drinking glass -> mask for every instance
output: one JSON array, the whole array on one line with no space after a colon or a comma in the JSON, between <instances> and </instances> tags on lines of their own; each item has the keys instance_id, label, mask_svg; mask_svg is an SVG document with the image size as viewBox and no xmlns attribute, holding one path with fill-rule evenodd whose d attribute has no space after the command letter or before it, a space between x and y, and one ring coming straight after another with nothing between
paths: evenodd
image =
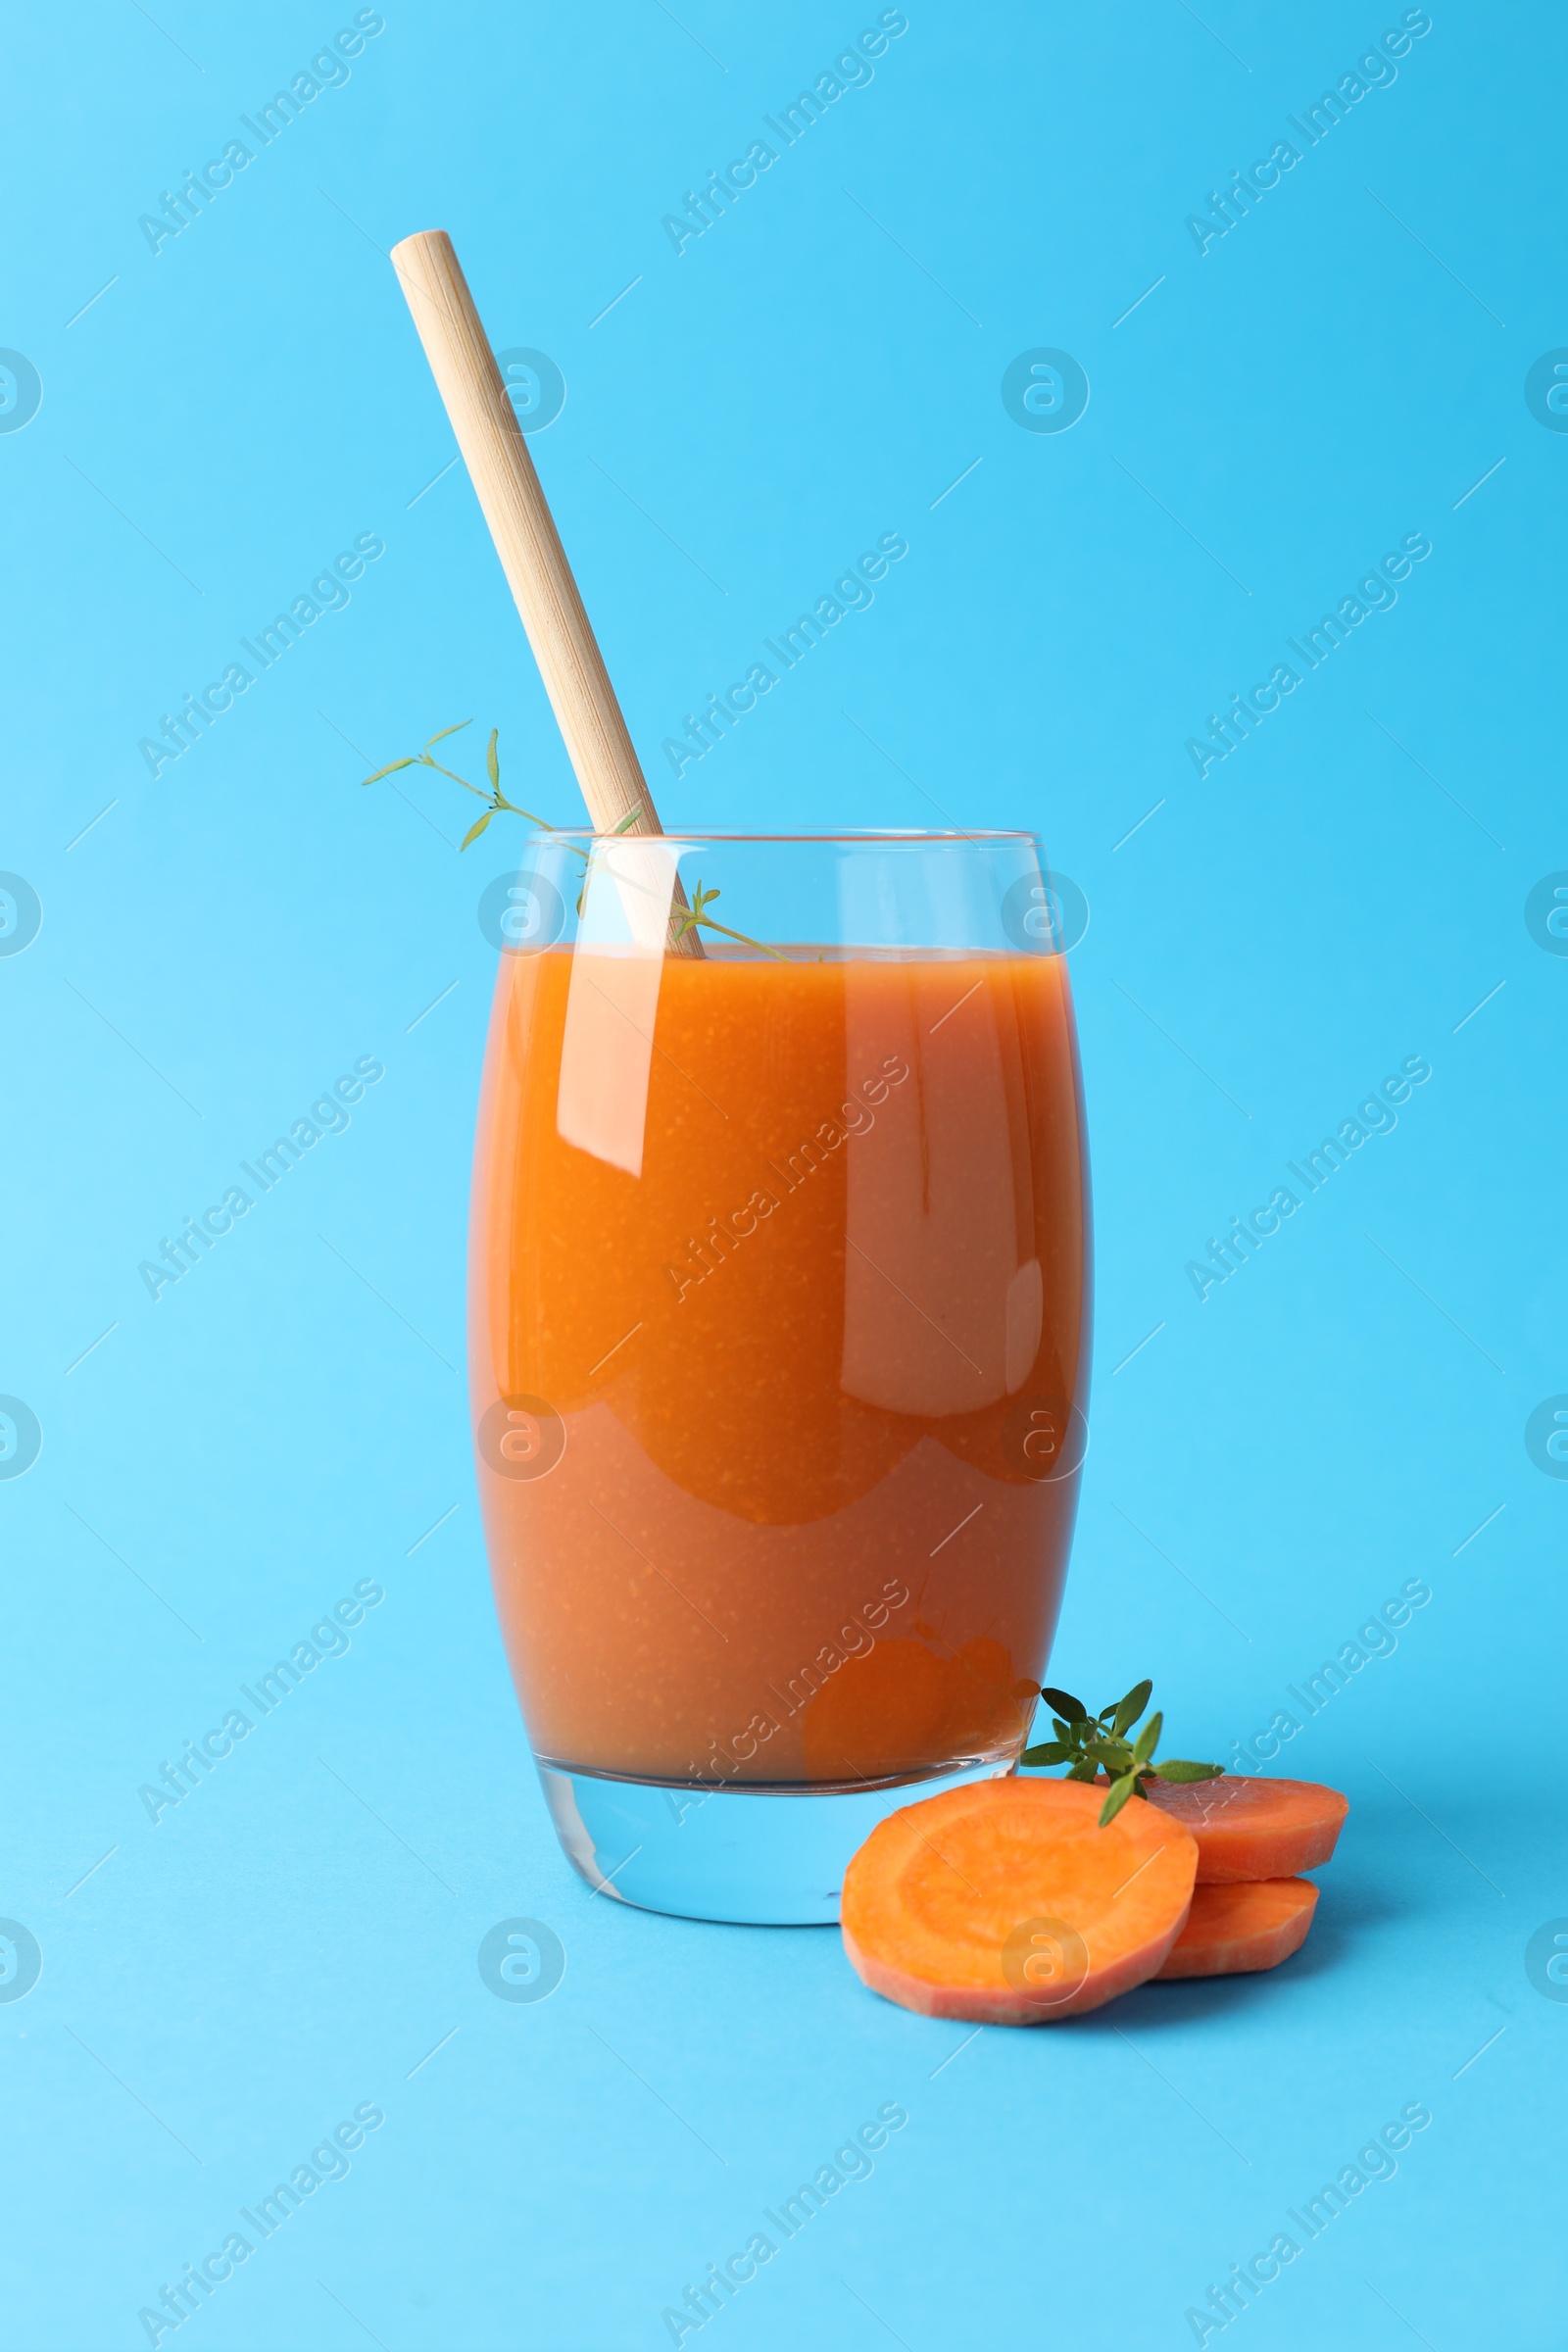
<instances>
[{"instance_id":1,"label":"drinking glass","mask_svg":"<svg viewBox=\"0 0 1568 2352\"><path fill-rule=\"evenodd\" d=\"M564 1851L593 1887L630 1903L691 1917L765 1923L833 1922L847 1860L887 1811L1016 1763L1057 1617L1087 1437L1090 1210L1082 1100L1059 896L1033 834L863 832L635 838L539 832L486 898L502 944L476 1143L470 1250L470 1386L479 1488L500 1621L545 1793Z\"/></svg>"}]
</instances>

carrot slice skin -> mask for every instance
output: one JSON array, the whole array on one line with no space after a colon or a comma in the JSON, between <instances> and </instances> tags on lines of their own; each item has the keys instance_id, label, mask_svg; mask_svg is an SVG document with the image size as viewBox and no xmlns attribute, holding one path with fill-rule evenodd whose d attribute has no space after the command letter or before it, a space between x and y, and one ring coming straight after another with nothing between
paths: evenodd
<instances>
[{"instance_id":1,"label":"carrot slice skin","mask_svg":"<svg viewBox=\"0 0 1568 2352\"><path fill-rule=\"evenodd\" d=\"M1182 1824L1146 1803L1128 1803L1105 1830L1098 1827L1103 1792L1082 1783L1009 1778L978 1782L906 1807L879 1824L849 1865L841 1904L842 1935L850 1962L872 1990L922 2015L986 2024L1038 2025L1084 2014L1157 1974L1189 1914L1198 1862L1197 1843Z\"/></svg>"},{"instance_id":2,"label":"carrot slice skin","mask_svg":"<svg viewBox=\"0 0 1568 2352\"><path fill-rule=\"evenodd\" d=\"M1187 1922L1157 1975L1156 1982L1255 1972L1273 1968L1296 1952L1304 1941L1315 1910L1319 1888L1309 1880L1292 1877L1276 1881L1197 1885Z\"/></svg>"},{"instance_id":3,"label":"carrot slice skin","mask_svg":"<svg viewBox=\"0 0 1568 2352\"><path fill-rule=\"evenodd\" d=\"M1199 1844L1198 1885L1220 1885L1287 1878L1320 1866L1330 1858L1348 1808L1348 1797L1319 1784L1284 1779L1258 1779L1228 1775L1203 1784L1147 1783L1150 1801L1190 1830Z\"/></svg>"}]
</instances>

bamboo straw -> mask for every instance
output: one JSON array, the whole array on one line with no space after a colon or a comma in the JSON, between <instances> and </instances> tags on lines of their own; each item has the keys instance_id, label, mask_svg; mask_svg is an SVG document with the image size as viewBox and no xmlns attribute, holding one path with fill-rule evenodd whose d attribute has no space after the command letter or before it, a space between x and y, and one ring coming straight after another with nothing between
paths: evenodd
<instances>
[{"instance_id":1,"label":"bamboo straw","mask_svg":"<svg viewBox=\"0 0 1568 2352\"><path fill-rule=\"evenodd\" d=\"M596 832L610 835L633 816L632 833L660 834L662 825L514 411L451 240L443 229L410 235L391 250L393 264L524 626ZM694 926L675 943L677 953L702 956L701 944ZM687 904L676 881L676 906Z\"/></svg>"}]
</instances>

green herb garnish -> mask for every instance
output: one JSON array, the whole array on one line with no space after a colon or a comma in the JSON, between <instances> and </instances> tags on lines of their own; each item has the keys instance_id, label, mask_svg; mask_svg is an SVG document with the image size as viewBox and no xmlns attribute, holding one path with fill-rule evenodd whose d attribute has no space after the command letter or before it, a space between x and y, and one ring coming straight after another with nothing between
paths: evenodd
<instances>
[{"instance_id":1,"label":"green herb garnish","mask_svg":"<svg viewBox=\"0 0 1568 2352\"><path fill-rule=\"evenodd\" d=\"M720 894L717 887L705 891L699 880L690 907L673 920L673 938L678 941L689 930L700 925L754 948L779 960L789 960L779 951L739 932L711 917L705 910Z\"/></svg>"},{"instance_id":2,"label":"green herb garnish","mask_svg":"<svg viewBox=\"0 0 1568 2352\"><path fill-rule=\"evenodd\" d=\"M427 741L421 752L395 760L361 781L366 787L417 763L445 776L488 804L459 845L464 852L484 833L494 815L501 813L516 814L543 832L558 833L560 829L533 812L510 801L501 787L498 753L498 730L492 729L485 757L490 789L489 794L432 757L433 746L473 723L467 720L440 730ZM677 881L676 907L671 914L671 939L675 944L698 926L720 934L779 960L788 960L779 951L727 926L705 911L721 894L717 887L705 891L699 879L693 901L688 906ZM611 838L628 833L639 821L640 811L632 809L612 828ZM582 861L586 873L589 855L575 843L567 841L563 845ZM577 912L583 911L580 894Z\"/></svg>"},{"instance_id":3,"label":"green herb garnish","mask_svg":"<svg viewBox=\"0 0 1568 2352\"><path fill-rule=\"evenodd\" d=\"M1172 1784L1202 1783L1222 1776L1223 1766L1172 1759L1157 1764L1152 1760L1162 1729L1162 1712L1152 1716L1134 1742L1126 1737L1149 1704L1153 1684L1146 1679L1095 1718L1071 1693L1042 1686L1041 1696L1052 1709L1055 1740L1024 1750L1019 1762L1031 1766L1068 1765L1067 1780L1094 1783L1104 1773L1111 1781L1100 1817L1100 1827L1107 1826L1133 1794L1147 1799L1146 1780L1156 1778Z\"/></svg>"},{"instance_id":4,"label":"green herb garnish","mask_svg":"<svg viewBox=\"0 0 1568 2352\"><path fill-rule=\"evenodd\" d=\"M499 778L498 730L492 729L486 755L486 766L491 788L490 795L430 756L434 745L473 723L466 720L439 731L429 739L420 753L397 759L362 781L368 787L414 764L423 764L460 785L463 789L489 802L484 813L472 825L460 846L463 851L483 834L493 815L504 812L518 814L543 831L556 831L549 821L510 802L503 793ZM617 831L636 819L634 812Z\"/></svg>"}]
</instances>

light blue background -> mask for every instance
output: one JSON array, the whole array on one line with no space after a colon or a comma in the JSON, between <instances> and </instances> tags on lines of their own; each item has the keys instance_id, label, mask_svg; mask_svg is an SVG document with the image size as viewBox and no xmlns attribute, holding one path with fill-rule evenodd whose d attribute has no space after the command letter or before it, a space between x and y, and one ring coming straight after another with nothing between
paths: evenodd
<instances>
[{"instance_id":1,"label":"light blue background","mask_svg":"<svg viewBox=\"0 0 1568 2352\"><path fill-rule=\"evenodd\" d=\"M140 2345L137 2314L362 2101L386 2125L167 2345L653 2348L675 2300L885 2101L909 2125L712 2324L733 2347L1192 2342L1183 2315L1410 2101L1434 2121L1249 2313L1252 2347L1558 2344L1564 2292L1557 2130L1568 2016L1526 1980L1527 1938L1567 1907L1554 1739L1566 1489L1527 1457L1526 1415L1568 1384L1560 1249L1563 962L1527 934L1526 892L1568 861L1558 710L1567 445L1526 411L1529 363L1563 343L1560 13L1443 3L1397 73L1201 258L1183 220L1365 51L1396 7L918 5L875 72L678 259L660 219L825 67L877 9L388 4L384 33L156 257L136 225L354 12L103 0L10 16L3 342L39 368L42 409L0 445L9 613L1 859L41 897L40 935L0 966L7 1133L1 1386L39 1415L41 1457L0 1492L7 1815L0 1909L38 1937L43 1976L0 2016L8 2156L0 2342L21 2352ZM359 777L455 718L498 725L514 794L566 820L575 787L462 468L424 366L383 249L433 224L450 228L496 344L548 351L568 392L534 453L668 822L1037 825L1093 908L1075 958L1100 1239L1094 1446L1054 1674L1095 1701L1152 1672L1179 1751L1226 1756L1409 1577L1433 1599L1286 1750L1279 1767L1346 1788L1353 1806L1307 1951L1277 1978L1144 1991L1076 2028L964 2038L863 1991L831 1933L710 1929L615 1909L571 1877L546 1822L501 1655L475 1513L462 1380L466 1171L492 961L474 908L506 847L456 855L461 796L431 777L362 793ZM659 743L885 530L911 546L876 596L678 785ZM1243 1272L1200 1304L1182 1267L1409 1054L1433 1078ZM1183 743L1409 531L1434 554L1244 747L1200 782ZM360 1579L386 1600L202 1788L152 1826L135 1791ZM386 1078L180 1285L150 1300L136 1266L362 1054ZM196 746L152 781L136 744L362 532L387 553ZM568 1957L553 1998L509 2006L479 1981L479 1939L513 1914L550 1922ZM1003 369L1035 345L1073 353L1093 393L1070 432L1022 432L1001 405Z\"/></svg>"}]
</instances>

